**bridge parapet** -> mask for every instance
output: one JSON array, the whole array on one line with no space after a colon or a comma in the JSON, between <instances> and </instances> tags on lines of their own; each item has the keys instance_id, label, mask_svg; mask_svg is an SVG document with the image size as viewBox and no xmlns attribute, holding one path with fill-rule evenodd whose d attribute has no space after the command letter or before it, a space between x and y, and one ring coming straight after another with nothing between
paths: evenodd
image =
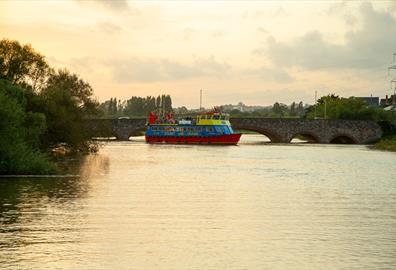
<instances>
[{"instance_id":1,"label":"bridge parapet","mask_svg":"<svg viewBox=\"0 0 396 270\"><path fill-rule=\"evenodd\" d=\"M364 144L373 142L379 139L382 135L382 131L378 124L374 121L356 120L339 120L317 119L300 119L282 118L278 119L268 118L234 118L230 120L234 129L242 129L254 131L262 134L268 137L273 142L288 143L295 137L299 135L304 136L313 142L320 143L333 143L331 142Z\"/></svg>"}]
</instances>

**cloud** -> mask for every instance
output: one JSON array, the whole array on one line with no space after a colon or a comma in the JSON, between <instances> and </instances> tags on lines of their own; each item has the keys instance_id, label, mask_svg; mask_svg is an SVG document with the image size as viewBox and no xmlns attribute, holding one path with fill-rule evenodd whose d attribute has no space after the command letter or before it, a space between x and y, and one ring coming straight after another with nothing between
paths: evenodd
<instances>
[{"instance_id":1,"label":"cloud","mask_svg":"<svg viewBox=\"0 0 396 270\"><path fill-rule=\"evenodd\" d=\"M271 81L279 83L288 83L292 82L296 79L290 75L285 69L278 67L280 68L270 67L259 67L261 68L244 70L243 72L245 75L257 77L262 80L267 81Z\"/></svg>"},{"instance_id":2,"label":"cloud","mask_svg":"<svg viewBox=\"0 0 396 270\"><path fill-rule=\"evenodd\" d=\"M396 2L390 2L388 8L389 12L391 13L396 12Z\"/></svg>"},{"instance_id":3,"label":"cloud","mask_svg":"<svg viewBox=\"0 0 396 270\"><path fill-rule=\"evenodd\" d=\"M92 1L74 0L77 2L82 5L89 5L99 7L106 9L115 13L129 13L133 11L129 5L127 0L100 0Z\"/></svg>"},{"instance_id":4,"label":"cloud","mask_svg":"<svg viewBox=\"0 0 396 270\"><path fill-rule=\"evenodd\" d=\"M188 42L192 41L193 37L196 32L195 28L187 27L183 29L182 34L182 38L183 40Z\"/></svg>"},{"instance_id":5,"label":"cloud","mask_svg":"<svg viewBox=\"0 0 396 270\"><path fill-rule=\"evenodd\" d=\"M216 31L212 31L212 36L216 38L224 37L225 35L225 31L221 30L214 30Z\"/></svg>"},{"instance_id":6,"label":"cloud","mask_svg":"<svg viewBox=\"0 0 396 270\"><path fill-rule=\"evenodd\" d=\"M256 30L257 34L266 36L269 35L269 31L263 27L260 27L256 28Z\"/></svg>"},{"instance_id":7,"label":"cloud","mask_svg":"<svg viewBox=\"0 0 396 270\"><path fill-rule=\"evenodd\" d=\"M97 1L98 4L100 4L105 7L115 11L121 11L129 9L129 6L126 0L112 0L108 1Z\"/></svg>"},{"instance_id":8,"label":"cloud","mask_svg":"<svg viewBox=\"0 0 396 270\"><path fill-rule=\"evenodd\" d=\"M350 31L345 34L345 44L340 45L329 42L324 39L322 33L316 31L310 32L290 42L278 42L273 38L268 38L268 46L266 52L274 64L282 66L299 66L308 69L325 69L340 68L363 69L370 69L377 68L388 62L393 52L396 52L396 19L389 13L374 10L370 3L363 3L360 7L360 11L362 18L362 28L354 31Z\"/></svg>"},{"instance_id":9,"label":"cloud","mask_svg":"<svg viewBox=\"0 0 396 270\"><path fill-rule=\"evenodd\" d=\"M143 59L135 57L130 57L132 58L124 59L112 60L107 63L112 69L113 79L119 83L144 82L153 82L162 81L177 80L195 77L207 76L212 77L219 77L224 76L231 67L228 63L218 63L213 56L206 59L197 59L191 64L186 64L166 59Z\"/></svg>"},{"instance_id":10,"label":"cloud","mask_svg":"<svg viewBox=\"0 0 396 270\"><path fill-rule=\"evenodd\" d=\"M107 34L113 34L121 31L122 29L121 27L113 23L109 22L105 21L107 22L101 22L97 23L96 27L98 30L103 32Z\"/></svg>"}]
</instances>

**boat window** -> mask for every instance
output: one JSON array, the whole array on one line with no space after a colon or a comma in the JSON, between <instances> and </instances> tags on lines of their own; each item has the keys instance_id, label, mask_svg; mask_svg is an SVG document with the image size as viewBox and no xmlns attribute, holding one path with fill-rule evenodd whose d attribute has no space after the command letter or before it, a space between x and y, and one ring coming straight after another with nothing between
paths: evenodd
<instances>
[{"instance_id":1,"label":"boat window","mask_svg":"<svg viewBox=\"0 0 396 270\"><path fill-rule=\"evenodd\" d=\"M213 128L212 127L208 127L206 128L207 132L213 132Z\"/></svg>"},{"instance_id":2,"label":"boat window","mask_svg":"<svg viewBox=\"0 0 396 270\"><path fill-rule=\"evenodd\" d=\"M213 118L215 120L217 120L221 117L218 115L214 115Z\"/></svg>"},{"instance_id":3,"label":"boat window","mask_svg":"<svg viewBox=\"0 0 396 270\"><path fill-rule=\"evenodd\" d=\"M226 119L225 115L221 115L220 118L221 120L225 120Z\"/></svg>"}]
</instances>

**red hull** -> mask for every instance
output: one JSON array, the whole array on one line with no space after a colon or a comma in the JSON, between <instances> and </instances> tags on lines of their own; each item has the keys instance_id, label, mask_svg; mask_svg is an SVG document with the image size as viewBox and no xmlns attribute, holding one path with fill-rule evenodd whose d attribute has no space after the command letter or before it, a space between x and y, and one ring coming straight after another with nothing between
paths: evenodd
<instances>
[{"instance_id":1,"label":"red hull","mask_svg":"<svg viewBox=\"0 0 396 270\"><path fill-rule=\"evenodd\" d=\"M224 135L205 137L196 136L176 137L166 136L168 137L162 137L146 136L145 138L147 143L160 143L183 144L207 144L236 145L239 141L241 134L230 134L228 135Z\"/></svg>"}]
</instances>

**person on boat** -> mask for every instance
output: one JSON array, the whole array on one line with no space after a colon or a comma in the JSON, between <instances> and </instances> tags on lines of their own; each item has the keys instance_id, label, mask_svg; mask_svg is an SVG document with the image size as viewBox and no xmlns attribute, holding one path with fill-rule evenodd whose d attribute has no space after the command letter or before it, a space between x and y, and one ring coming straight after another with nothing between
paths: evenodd
<instances>
[{"instance_id":1,"label":"person on boat","mask_svg":"<svg viewBox=\"0 0 396 270\"><path fill-rule=\"evenodd\" d=\"M157 122L158 118L158 117L154 112L150 112L149 117L149 124L155 124Z\"/></svg>"},{"instance_id":2,"label":"person on boat","mask_svg":"<svg viewBox=\"0 0 396 270\"><path fill-rule=\"evenodd\" d=\"M166 114L166 122L172 124L176 123L175 122L175 120L172 113L170 112Z\"/></svg>"}]
</instances>

